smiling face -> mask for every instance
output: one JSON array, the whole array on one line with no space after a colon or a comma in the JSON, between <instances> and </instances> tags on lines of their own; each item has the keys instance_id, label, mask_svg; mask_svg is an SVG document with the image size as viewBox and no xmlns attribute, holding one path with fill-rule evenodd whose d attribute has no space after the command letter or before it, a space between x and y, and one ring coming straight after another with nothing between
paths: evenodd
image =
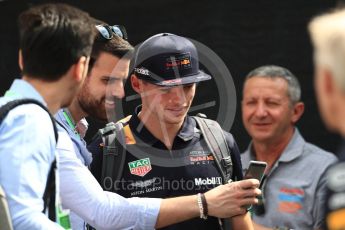
<instances>
[{"instance_id":1,"label":"smiling face","mask_svg":"<svg viewBox=\"0 0 345 230\"><path fill-rule=\"evenodd\" d=\"M124 97L124 81L128 75L129 67L129 60L125 59L121 59L111 54L104 52L102 52L96 61L89 75L86 79L78 95L78 101L80 106L84 111L84 112L93 117L100 120L107 120L107 111L115 111L115 100L116 98L120 99Z\"/></svg>"},{"instance_id":2,"label":"smiling face","mask_svg":"<svg viewBox=\"0 0 345 230\"><path fill-rule=\"evenodd\" d=\"M293 133L293 128L303 111L300 112L296 107L301 106L298 102L294 105L291 104L290 99L287 92L288 86L287 82L281 78L274 78L252 77L246 81L243 89L242 112L242 119L245 127L250 136L253 138L253 141L264 142L278 141Z\"/></svg>"},{"instance_id":3,"label":"smiling face","mask_svg":"<svg viewBox=\"0 0 345 230\"><path fill-rule=\"evenodd\" d=\"M192 103L193 99L195 95L196 84L182 85L184 86L166 87L159 86L143 81L132 75L132 84L133 88L136 92L140 94L142 102L142 109L143 119L147 118L147 122L154 121L159 121L168 125L181 125Z\"/></svg>"}]
</instances>

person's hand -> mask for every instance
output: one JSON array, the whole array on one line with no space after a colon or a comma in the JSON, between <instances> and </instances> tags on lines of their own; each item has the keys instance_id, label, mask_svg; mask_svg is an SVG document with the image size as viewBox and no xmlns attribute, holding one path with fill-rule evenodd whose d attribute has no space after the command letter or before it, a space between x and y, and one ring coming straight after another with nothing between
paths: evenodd
<instances>
[{"instance_id":1,"label":"person's hand","mask_svg":"<svg viewBox=\"0 0 345 230\"><path fill-rule=\"evenodd\" d=\"M223 185L221 185L209 191L204 194L205 196L208 207L208 215L217 217L222 218L229 218L237 215L241 215L246 213L246 206L253 205L258 203L258 199L256 197L261 194L261 190L258 189L259 185L259 181L255 179L249 179L245 180L239 181Z\"/></svg>"}]
</instances>

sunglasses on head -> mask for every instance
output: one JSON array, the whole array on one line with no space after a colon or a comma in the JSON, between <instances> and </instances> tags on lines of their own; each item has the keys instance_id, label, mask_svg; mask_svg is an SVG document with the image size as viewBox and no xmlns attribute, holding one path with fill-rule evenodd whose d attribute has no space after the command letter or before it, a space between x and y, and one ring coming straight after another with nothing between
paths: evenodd
<instances>
[{"instance_id":1,"label":"sunglasses on head","mask_svg":"<svg viewBox=\"0 0 345 230\"><path fill-rule=\"evenodd\" d=\"M96 25L97 30L99 31L103 38L107 39L108 40L112 39L114 35L116 35L126 40L128 39L126 30L124 26L120 25L111 25L113 26L105 25Z\"/></svg>"}]
</instances>

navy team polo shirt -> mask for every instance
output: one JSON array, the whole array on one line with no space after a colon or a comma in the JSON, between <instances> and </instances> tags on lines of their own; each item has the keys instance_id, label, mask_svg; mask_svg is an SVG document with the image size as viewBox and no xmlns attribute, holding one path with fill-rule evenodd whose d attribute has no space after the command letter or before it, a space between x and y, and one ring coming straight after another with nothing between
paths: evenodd
<instances>
[{"instance_id":1,"label":"navy team polo shirt","mask_svg":"<svg viewBox=\"0 0 345 230\"><path fill-rule=\"evenodd\" d=\"M195 194L201 192L203 193L223 183L221 175L218 170L212 154L208 148L206 143L197 127L196 121L192 117L187 116L172 145L172 150L168 150L163 143L152 135L141 122L136 113L124 126L124 130L126 138L126 158L121 180L112 183L113 188L106 189L115 190L119 194L125 197L141 197L164 198ZM164 228L169 230L182 229L220 229L217 218L210 217L206 220L196 218ZM242 170L239 151L231 133L224 132L231 151L231 155L234 166L232 180L242 180ZM98 150L98 153L94 153L94 161L91 168L99 182L100 180L102 161L102 151ZM90 150L95 152L95 146L99 146L99 139L97 144L93 143Z\"/></svg>"}]
</instances>

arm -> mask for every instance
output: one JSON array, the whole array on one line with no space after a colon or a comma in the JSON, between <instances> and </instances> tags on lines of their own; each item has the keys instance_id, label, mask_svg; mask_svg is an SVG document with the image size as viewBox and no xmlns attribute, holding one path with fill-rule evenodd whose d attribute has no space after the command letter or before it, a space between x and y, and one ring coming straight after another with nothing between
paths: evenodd
<instances>
[{"instance_id":1,"label":"arm","mask_svg":"<svg viewBox=\"0 0 345 230\"><path fill-rule=\"evenodd\" d=\"M245 205L254 204L258 203L256 196L260 194L260 190L256 188L259 184L258 180L250 179L219 186L205 193L209 214L211 216L222 218L227 218L239 215L244 215L246 212ZM178 222L197 217L200 215L196 195L180 197L163 200L157 222L156 228L160 228Z\"/></svg>"},{"instance_id":2,"label":"arm","mask_svg":"<svg viewBox=\"0 0 345 230\"><path fill-rule=\"evenodd\" d=\"M162 201L159 213L155 227L156 228L160 228L176 223L180 222L200 216L199 215L199 208L197 202L197 196L195 195L190 195L192 196L188 196L172 198L162 200Z\"/></svg>"},{"instance_id":3,"label":"arm","mask_svg":"<svg viewBox=\"0 0 345 230\"><path fill-rule=\"evenodd\" d=\"M36 105L22 105L12 110L3 122L0 129L0 182L6 193L14 229L18 230L25 229L63 229L55 223L49 220L47 216L42 213L43 207L43 195L46 185L47 178L50 167L54 157L55 142L51 120L46 112Z\"/></svg>"},{"instance_id":4,"label":"arm","mask_svg":"<svg viewBox=\"0 0 345 230\"><path fill-rule=\"evenodd\" d=\"M87 169L77 157L71 140L66 132L63 131L59 133L59 139L57 148L59 159L59 167L60 189L61 198L63 206L71 210L92 226L99 230L114 229L153 229L156 222L161 203L161 199L139 198L134 198L126 199L115 193L105 192L100 186L89 170Z\"/></svg>"},{"instance_id":5,"label":"arm","mask_svg":"<svg viewBox=\"0 0 345 230\"><path fill-rule=\"evenodd\" d=\"M73 146L66 133L59 135L58 151L60 162L59 161L60 186L61 196L64 207L69 208L90 224L99 229L149 229L162 227L189 219L199 216L199 209L197 203L196 195L167 199L163 200L146 198L134 198L126 199L114 193L104 192L90 172L80 161L73 152ZM205 194L209 207L209 214L214 216L223 217L228 217L246 212L239 206L255 203L253 198L243 198L258 193L258 190L243 189L235 193L239 185L243 188L256 186L257 180L251 180L246 183L240 182L236 182L226 185L221 185Z\"/></svg>"},{"instance_id":6,"label":"arm","mask_svg":"<svg viewBox=\"0 0 345 230\"><path fill-rule=\"evenodd\" d=\"M232 227L233 230L252 230L254 229L252 220L251 219L249 212L245 213L247 214L235 216L231 219Z\"/></svg>"}]
</instances>

